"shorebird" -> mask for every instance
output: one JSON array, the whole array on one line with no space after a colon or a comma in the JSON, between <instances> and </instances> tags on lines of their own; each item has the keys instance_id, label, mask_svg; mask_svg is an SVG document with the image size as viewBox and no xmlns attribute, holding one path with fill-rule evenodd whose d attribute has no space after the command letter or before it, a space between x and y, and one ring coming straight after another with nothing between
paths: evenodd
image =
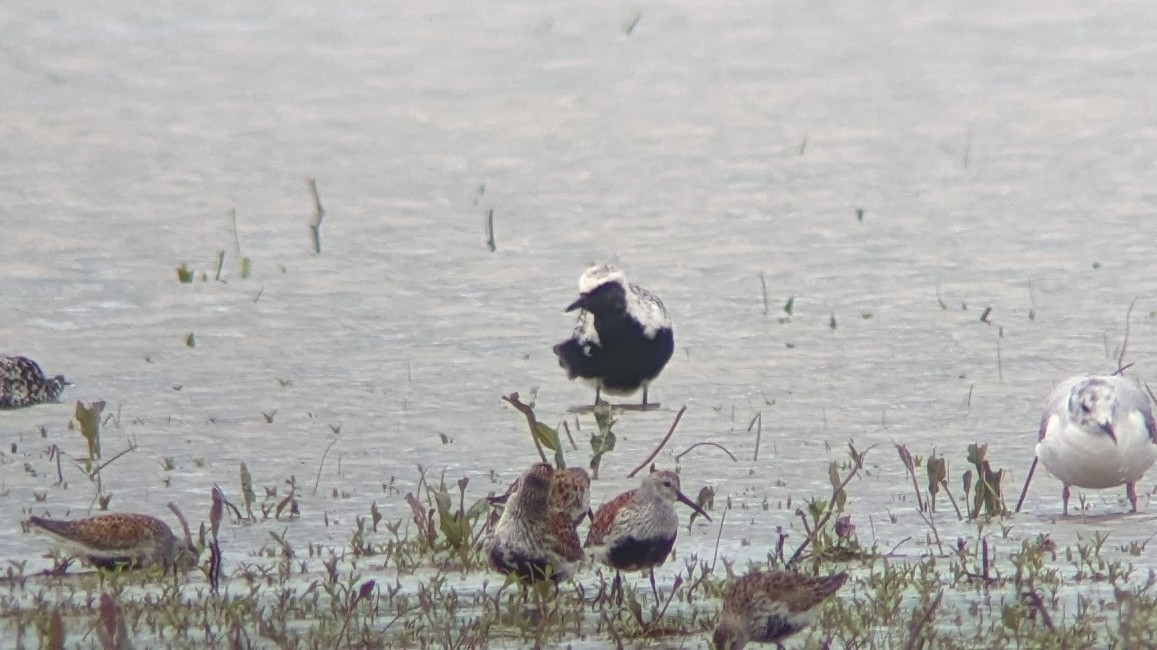
<instances>
[{"instance_id":1,"label":"shorebird","mask_svg":"<svg viewBox=\"0 0 1157 650\"><path fill-rule=\"evenodd\" d=\"M570 578L574 573L573 563L581 560L583 554L572 519L565 510L551 510L550 497L554 471L548 463L536 463L520 478L518 487L510 496L493 532L488 551L491 566L499 572L516 575L521 581L542 581L548 573L552 581L556 583Z\"/></svg>"},{"instance_id":2,"label":"shorebird","mask_svg":"<svg viewBox=\"0 0 1157 650\"><path fill-rule=\"evenodd\" d=\"M639 488L630 490L601 505L596 512L584 544L596 560L616 570L615 586L620 585L620 571L649 571L652 589L658 601L653 569L664 562L674 546L679 526L679 519L673 504L677 501L682 502L710 521L710 516L693 501L680 491L680 481L676 472L652 469L651 473L644 477Z\"/></svg>"},{"instance_id":3,"label":"shorebird","mask_svg":"<svg viewBox=\"0 0 1157 650\"><path fill-rule=\"evenodd\" d=\"M625 274L614 266L599 265L589 268L579 279L580 297L566 308L566 313L581 309L575 331L570 338L554 346L553 350L571 380L578 376L596 387L596 405L603 390L609 394L626 395L643 388L642 404L646 407L648 386L661 372L673 354L674 344L672 325L662 301L656 296L635 284L629 283Z\"/></svg>"},{"instance_id":4,"label":"shorebird","mask_svg":"<svg viewBox=\"0 0 1157 650\"><path fill-rule=\"evenodd\" d=\"M594 516L590 505L590 488L591 482L589 474L583 469L578 466L555 471L552 482L549 498L550 511L564 513L575 528L585 518L589 517L593 520Z\"/></svg>"},{"instance_id":5,"label":"shorebird","mask_svg":"<svg viewBox=\"0 0 1157 650\"><path fill-rule=\"evenodd\" d=\"M23 356L0 356L0 409L13 409L43 403L54 402L58 400L65 386L70 384L63 375L48 378L36 362Z\"/></svg>"},{"instance_id":6,"label":"shorebird","mask_svg":"<svg viewBox=\"0 0 1157 650\"><path fill-rule=\"evenodd\" d=\"M1136 381L1117 375L1105 376L1077 376L1060 383L1047 398L1040 425L1035 459L1026 479L1025 491L1038 460L1062 482L1063 513L1067 515L1071 485L1094 490L1125 485L1132 512L1137 510L1136 483L1157 460L1157 441L1153 438L1157 429L1148 396Z\"/></svg>"},{"instance_id":7,"label":"shorebird","mask_svg":"<svg viewBox=\"0 0 1157 650\"><path fill-rule=\"evenodd\" d=\"M110 570L119 568L132 569L158 564L166 571L195 563L197 554L186 540L176 537L166 523L150 515L131 513L106 513L78 520L56 520L33 516L28 519L28 525L50 534L65 553L82 559L96 567Z\"/></svg>"},{"instance_id":8,"label":"shorebird","mask_svg":"<svg viewBox=\"0 0 1157 650\"><path fill-rule=\"evenodd\" d=\"M713 635L713 645L716 650L740 650L749 642L779 644L785 638L800 631L810 623L817 607L836 592L848 578L847 572L821 577L812 577L789 571L755 571L738 579L724 591L720 621Z\"/></svg>"}]
</instances>

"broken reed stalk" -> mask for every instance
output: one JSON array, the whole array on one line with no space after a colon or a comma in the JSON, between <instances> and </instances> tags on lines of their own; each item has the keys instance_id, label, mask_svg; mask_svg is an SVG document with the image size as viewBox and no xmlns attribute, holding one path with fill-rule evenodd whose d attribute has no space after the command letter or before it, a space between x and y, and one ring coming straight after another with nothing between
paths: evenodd
<instances>
[{"instance_id":1,"label":"broken reed stalk","mask_svg":"<svg viewBox=\"0 0 1157 650\"><path fill-rule=\"evenodd\" d=\"M170 501L167 506L173 513L176 517L181 525L187 542L192 546L191 530L186 519L175 502Z\"/></svg>"},{"instance_id":2,"label":"broken reed stalk","mask_svg":"<svg viewBox=\"0 0 1157 650\"><path fill-rule=\"evenodd\" d=\"M1134 297L1127 310L1125 328L1122 346L1117 361L1117 369L1113 374L1118 375L1122 375L1125 370L1133 364L1125 365L1123 361L1126 354L1130 334L1131 318L1131 314L1134 308L1136 301L1136 297Z\"/></svg>"},{"instance_id":3,"label":"broken reed stalk","mask_svg":"<svg viewBox=\"0 0 1157 650\"><path fill-rule=\"evenodd\" d=\"M677 414L669 430L657 447L653 451L640 465L627 475L628 478L632 478L640 471L649 465L667 443L673 434L687 407L683 405Z\"/></svg>"},{"instance_id":4,"label":"broken reed stalk","mask_svg":"<svg viewBox=\"0 0 1157 650\"><path fill-rule=\"evenodd\" d=\"M315 484L312 491L312 496L316 496L324 463L330 450L339 439L336 435L334 438L325 449L322 457L319 463L319 468L315 480Z\"/></svg>"},{"instance_id":5,"label":"broken reed stalk","mask_svg":"<svg viewBox=\"0 0 1157 650\"><path fill-rule=\"evenodd\" d=\"M758 460L760 446L762 425L762 413L761 409L752 420L747 430L750 434L753 426L757 426L756 430L755 447L753 455L753 462Z\"/></svg>"},{"instance_id":6,"label":"broken reed stalk","mask_svg":"<svg viewBox=\"0 0 1157 650\"><path fill-rule=\"evenodd\" d=\"M532 439L543 463L549 463L536 433L537 429L537 420L532 408L519 400L519 393L515 392L507 396L502 396L502 399L510 404L524 415L527 421L530 431Z\"/></svg>"},{"instance_id":7,"label":"broken reed stalk","mask_svg":"<svg viewBox=\"0 0 1157 650\"><path fill-rule=\"evenodd\" d=\"M706 441L693 444L683 451L674 457L677 462L685 455L694 449L700 446L710 446L718 448L728 455L729 458L734 462L738 462L735 456L725 447L718 443Z\"/></svg>"},{"instance_id":8,"label":"broken reed stalk","mask_svg":"<svg viewBox=\"0 0 1157 650\"><path fill-rule=\"evenodd\" d=\"M310 226L312 237L314 253L321 254L320 230L326 211L321 203L315 179L311 178L307 180L314 202L315 210L314 219Z\"/></svg>"},{"instance_id":9,"label":"broken reed stalk","mask_svg":"<svg viewBox=\"0 0 1157 650\"><path fill-rule=\"evenodd\" d=\"M241 254L237 224L236 209L231 207L230 214L233 234L234 236L235 252L240 258Z\"/></svg>"},{"instance_id":10,"label":"broken reed stalk","mask_svg":"<svg viewBox=\"0 0 1157 650\"><path fill-rule=\"evenodd\" d=\"M1034 457L1029 470L1026 476L1026 479L1016 506L1014 512L1020 512L1024 500L1025 500L1028 488L1040 458Z\"/></svg>"}]
</instances>

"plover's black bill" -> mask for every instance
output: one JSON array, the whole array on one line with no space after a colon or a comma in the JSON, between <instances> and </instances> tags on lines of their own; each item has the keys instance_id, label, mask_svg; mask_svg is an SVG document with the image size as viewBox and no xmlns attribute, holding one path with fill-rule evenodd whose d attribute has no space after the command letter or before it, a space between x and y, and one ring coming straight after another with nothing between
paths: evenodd
<instances>
[{"instance_id":1,"label":"plover's black bill","mask_svg":"<svg viewBox=\"0 0 1157 650\"><path fill-rule=\"evenodd\" d=\"M581 296L567 307L564 311L568 313L580 309L585 309L587 302L587 296L583 295L585 296Z\"/></svg>"}]
</instances>

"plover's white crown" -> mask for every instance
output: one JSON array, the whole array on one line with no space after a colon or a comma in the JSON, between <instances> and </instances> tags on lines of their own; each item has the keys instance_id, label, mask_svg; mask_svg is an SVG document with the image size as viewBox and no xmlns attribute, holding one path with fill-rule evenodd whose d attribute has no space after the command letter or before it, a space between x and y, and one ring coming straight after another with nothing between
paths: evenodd
<instances>
[{"instance_id":1,"label":"plover's white crown","mask_svg":"<svg viewBox=\"0 0 1157 650\"><path fill-rule=\"evenodd\" d=\"M608 282L618 283L624 290L628 314L643 326L645 336L649 339L653 339L659 330L672 328L672 324L664 305L658 297L643 288L629 282L624 272L612 265L597 265L590 267L579 279L579 292L585 294ZM598 341L597 334L594 330L593 318L587 328L580 315L579 329L575 333L593 332L593 338L586 338L585 341Z\"/></svg>"}]
</instances>

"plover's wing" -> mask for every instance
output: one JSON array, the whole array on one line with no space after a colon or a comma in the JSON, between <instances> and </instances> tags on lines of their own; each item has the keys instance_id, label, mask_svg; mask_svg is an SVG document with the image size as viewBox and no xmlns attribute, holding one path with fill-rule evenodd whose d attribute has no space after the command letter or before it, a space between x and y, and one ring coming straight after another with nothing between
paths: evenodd
<instances>
[{"instance_id":1,"label":"plover's wing","mask_svg":"<svg viewBox=\"0 0 1157 650\"><path fill-rule=\"evenodd\" d=\"M572 338L583 346L584 353L589 356L589 346L593 344L597 346L601 345L597 329L596 329L594 317L591 313L584 309L579 312L575 329Z\"/></svg>"},{"instance_id":2,"label":"plover's wing","mask_svg":"<svg viewBox=\"0 0 1157 650\"><path fill-rule=\"evenodd\" d=\"M612 528L617 516L622 509L633 497L638 489L632 489L619 495L611 500L600 505L595 514L584 543L584 547L598 546L602 545L607 535Z\"/></svg>"},{"instance_id":3,"label":"plover's wing","mask_svg":"<svg viewBox=\"0 0 1157 650\"><path fill-rule=\"evenodd\" d=\"M648 338L654 338L659 330L672 328L672 324L667 311L663 303L656 295L637 285L630 283L627 298L627 311L644 327L644 335Z\"/></svg>"}]
</instances>

